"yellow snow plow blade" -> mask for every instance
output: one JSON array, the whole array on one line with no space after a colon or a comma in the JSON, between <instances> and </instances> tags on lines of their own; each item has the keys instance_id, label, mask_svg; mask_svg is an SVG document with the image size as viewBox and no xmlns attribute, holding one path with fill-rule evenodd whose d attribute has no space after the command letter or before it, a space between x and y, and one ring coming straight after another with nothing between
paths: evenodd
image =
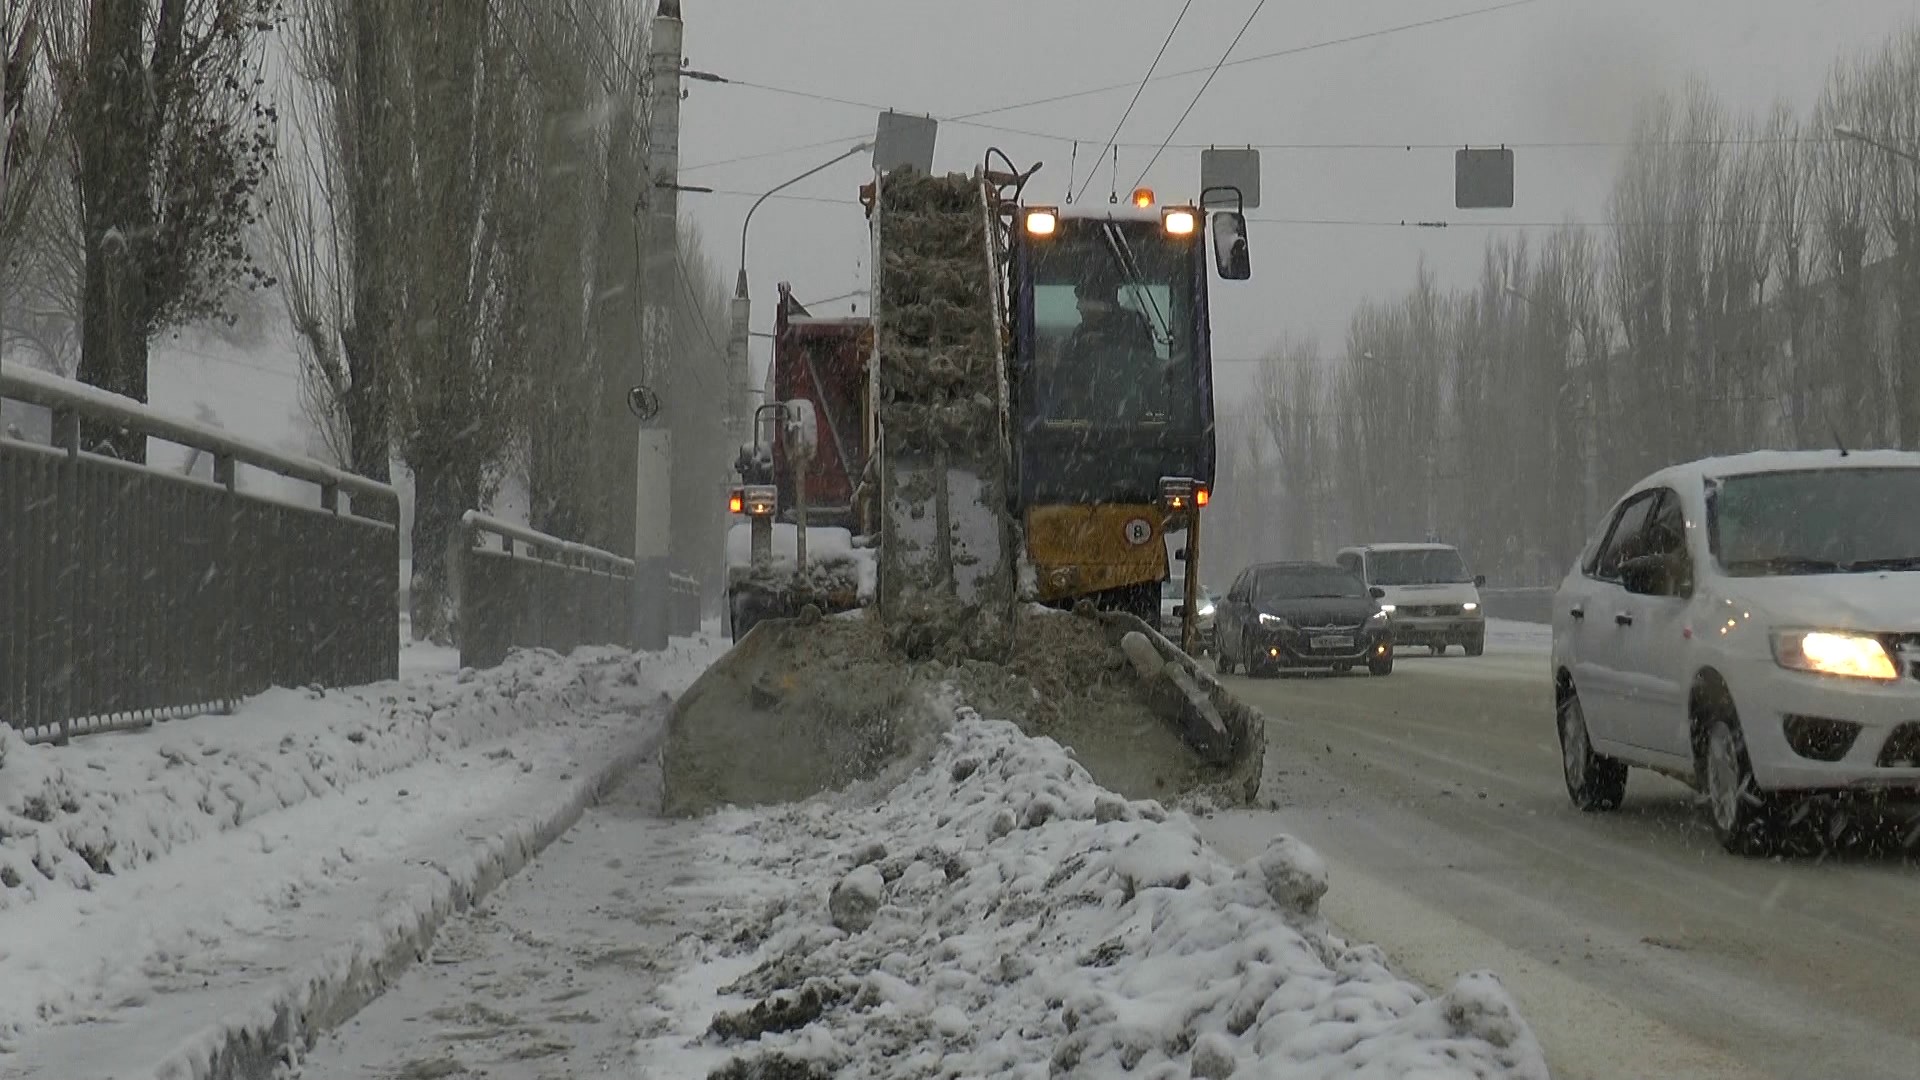
<instances>
[{"instance_id":1,"label":"yellow snow plow blade","mask_svg":"<svg viewBox=\"0 0 1920 1080\"><path fill-rule=\"evenodd\" d=\"M1260 785L1265 745L1265 722L1159 633L1134 616L1117 613L1068 614L1029 607L1015 619L1013 652L1000 664L959 657L909 661L893 653L869 610L834 618L773 619L762 622L683 694L672 711L662 762L667 813L692 814L730 804L743 806L796 800L882 774L889 766L917 764L957 705L1066 745L1099 783L1128 797L1176 802L1197 796L1227 806L1251 803Z\"/></svg>"}]
</instances>

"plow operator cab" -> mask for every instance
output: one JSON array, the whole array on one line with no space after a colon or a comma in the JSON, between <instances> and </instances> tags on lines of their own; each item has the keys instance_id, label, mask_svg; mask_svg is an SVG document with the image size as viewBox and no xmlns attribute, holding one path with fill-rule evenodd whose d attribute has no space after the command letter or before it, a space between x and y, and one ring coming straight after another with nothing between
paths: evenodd
<instances>
[{"instance_id":1,"label":"plow operator cab","mask_svg":"<svg viewBox=\"0 0 1920 1080\"><path fill-rule=\"evenodd\" d=\"M1185 533L1184 560L1190 570L1199 560L1194 515L1210 498L1215 468L1213 381L1208 296L1210 250L1223 279L1244 280L1249 274L1243 214L1218 213L1210 246L1207 217L1196 206L1162 205L1144 188L1125 204L1080 207L1020 206L1011 236L1008 282L1012 338L1009 385L1015 480L1013 495L1040 601L1062 607L1086 598L1102 609L1125 610L1156 622L1164 582L1169 578L1168 533Z\"/></svg>"}]
</instances>

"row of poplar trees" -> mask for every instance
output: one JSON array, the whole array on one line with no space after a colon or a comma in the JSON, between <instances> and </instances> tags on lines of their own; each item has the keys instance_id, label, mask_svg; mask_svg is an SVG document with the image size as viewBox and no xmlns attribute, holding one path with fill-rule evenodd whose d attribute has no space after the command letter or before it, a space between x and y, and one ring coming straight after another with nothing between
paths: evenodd
<instances>
[{"instance_id":1,"label":"row of poplar trees","mask_svg":"<svg viewBox=\"0 0 1920 1080\"><path fill-rule=\"evenodd\" d=\"M634 380L659 388L676 432L675 558L697 573L725 524L715 491L730 457L723 430L725 288L684 230L674 358L665 372L639 369L646 139L645 6L612 0L421 0L406 5L355 0L1 0L0 315L11 348L57 354L63 333L75 342L80 380L146 401L150 342L168 330L222 319L266 296L285 310L301 355L307 411L342 466L383 481L402 468L415 485L413 633L444 640L452 631L449 552L463 510L485 505L506 476L525 477L534 528L624 553L633 538L634 428L624 393ZM145 441L103 431L88 436L98 450L137 460Z\"/></svg>"},{"instance_id":2,"label":"row of poplar trees","mask_svg":"<svg viewBox=\"0 0 1920 1080\"><path fill-rule=\"evenodd\" d=\"M1225 558L1324 557L1345 542L1436 538L1459 545L1476 568L1509 585L1553 584L1568 568L1589 531L1625 486L1665 464L1760 448L1920 447L1920 163L1899 153L1920 153L1920 25L1866 55L1837 62L1821 98L1804 116L1783 105L1757 116L1737 116L1702 86L1645 101L1602 220L1490 235L1476 283L1443 289L1423 264L1406 294L1361 305L1338 352L1304 340L1283 341L1267 358L1258 395L1223 422L1222 536L1250 538ZM1835 130L1864 133L1881 147Z\"/></svg>"}]
</instances>

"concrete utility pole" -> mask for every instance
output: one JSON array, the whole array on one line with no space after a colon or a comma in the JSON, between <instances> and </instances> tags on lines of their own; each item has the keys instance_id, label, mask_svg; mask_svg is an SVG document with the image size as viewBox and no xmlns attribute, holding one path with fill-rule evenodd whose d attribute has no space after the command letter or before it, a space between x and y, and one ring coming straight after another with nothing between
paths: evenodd
<instances>
[{"instance_id":1,"label":"concrete utility pole","mask_svg":"<svg viewBox=\"0 0 1920 1080\"><path fill-rule=\"evenodd\" d=\"M646 222L643 273L642 369L646 380L664 380L672 361L673 327L678 267L677 184L683 29L680 0L660 0L651 28L648 61L648 109L647 173L642 194ZM637 445L632 636L636 648L658 651L666 646L669 626L671 529L672 441L667 419L654 410L651 416L641 415Z\"/></svg>"}]
</instances>

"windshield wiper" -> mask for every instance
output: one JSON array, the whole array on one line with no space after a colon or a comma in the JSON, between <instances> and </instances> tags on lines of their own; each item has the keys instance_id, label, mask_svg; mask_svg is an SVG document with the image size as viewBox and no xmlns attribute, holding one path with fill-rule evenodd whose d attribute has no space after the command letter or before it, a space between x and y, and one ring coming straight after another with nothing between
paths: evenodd
<instances>
[{"instance_id":1,"label":"windshield wiper","mask_svg":"<svg viewBox=\"0 0 1920 1080\"><path fill-rule=\"evenodd\" d=\"M1799 556L1774 556L1771 557L1734 560L1727 563L1727 572L1736 574L1746 571L1757 573L1807 574L1838 573L1846 571L1848 567L1831 560Z\"/></svg>"},{"instance_id":2,"label":"windshield wiper","mask_svg":"<svg viewBox=\"0 0 1920 1080\"><path fill-rule=\"evenodd\" d=\"M1110 250L1128 281L1133 286L1152 315L1152 329L1159 342L1171 346L1171 330L1167 318L1161 314L1158 304L1147 287L1142 270L1133 254L1132 247L1117 224L1108 221L1104 227Z\"/></svg>"},{"instance_id":3,"label":"windshield wiper","mask_svg":"<svg viewBox=\"0 0 1920 1080\"><path fill-rule=\"evenodd\" d=\"M1845 565L1844 569L1849 572L1867 572L1893 570L1907 570L1920 569L1920 556L1897 557L1854 561Z\"/></svg>"}]
</instances>

